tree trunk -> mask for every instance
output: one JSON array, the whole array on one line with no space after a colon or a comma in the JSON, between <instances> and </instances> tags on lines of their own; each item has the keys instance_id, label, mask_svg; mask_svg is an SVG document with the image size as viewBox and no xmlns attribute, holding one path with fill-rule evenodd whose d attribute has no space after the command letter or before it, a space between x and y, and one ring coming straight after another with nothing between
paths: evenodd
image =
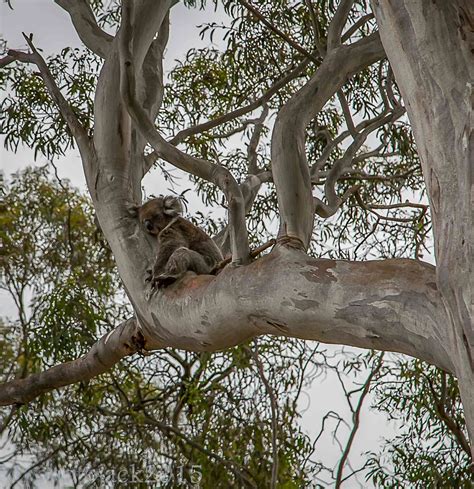
<instances>
[{"instance_id":1,"label":"tree trunk","mask_svg":"<svg viewBox=\"0 0 474 489\"><path fill-rule=\"evenodd\" d=\"M437 282L449 320L445 327L450 340L451 356L459 383L471 444L474 440L474 367L473 284L473 189L474 141L472 123L474 119L473 103L474 59L474 8L472 0L437 1L433 0L373 0L372 4L378 23L382 41L407 108L421 161L430 201L433 224L437 270Z\"/></svg>"}]
</instances>

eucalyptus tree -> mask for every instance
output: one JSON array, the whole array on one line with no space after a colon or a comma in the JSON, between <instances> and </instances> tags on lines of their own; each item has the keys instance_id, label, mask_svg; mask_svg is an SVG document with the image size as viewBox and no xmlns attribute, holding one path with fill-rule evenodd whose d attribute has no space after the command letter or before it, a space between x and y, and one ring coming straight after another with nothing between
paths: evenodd
<instances>
[{"instance_id":1,"label":"eucalyptus tree","mask_svg":"<svg viewBox=\"0 0 474 489\"><path fill-rule=\"evenodd\" d=\"M66 93L60 90L60 61L50 68L30 36L25 36L30 51L9 50L1 65L30 64L41 78L41 107L49 106L49 113L13 104L7 107L5 118L10 144L35 133L17 125L23 116L44 118L63 128L61 141L51 138L45 127L37 139L39 151L60 151L74 142L79 150L97 218L115 258L121 278L135 314L108 332L82 357L1 386L0 404L25 403L52 389L89 379L107 370L127 355L170 347L206 352L228 348L255 336L269 334L404 353L433 364L457 376L471 440L474 436L474 400L472 298L472 83L472 7L467 0L439 3L422 0L375 1L357 1L288 3L227 1L223 5L231 20L227 26L207 25L202 35L223 31L226 48L221 53L210 50L189 52L185 63L174 72L174 85L165 92L162 63L169 32L169 12L175 2L143 0L103 5L99 2L55 0L70 16L78 35L100 65L98 79L84 79L95 88L93 104L77 83ZM216 237L223 250L231 255L231 264L216 276L189 276L163 291L151 291L143 279L153 260L153 245L128 210L141 202L141 180L156 165L164 161L189 174L211 204L221 201L228 213ZM376 218L346 257L365 251L381 220L392 249L379 242L381 261L353 261L316 258L308 252L316 239L343 247L351 238L349 222L339 236L325 237L321 222L343 212L350 201L358 204L359 219ZM429 224L426 204L405 201L404 190L417 173L418 161L404 117L405 105L414 133L433 220L436 268L419 260ZM269 231L264 219L278 216L277 244L270 253L251 262L249 245ZM413 259L397 258L397 231L413 232ZM225 148L240 133L247 137L246 153ZM40 85L37 75L15 81Z\"/></svg>"}]
</instances>

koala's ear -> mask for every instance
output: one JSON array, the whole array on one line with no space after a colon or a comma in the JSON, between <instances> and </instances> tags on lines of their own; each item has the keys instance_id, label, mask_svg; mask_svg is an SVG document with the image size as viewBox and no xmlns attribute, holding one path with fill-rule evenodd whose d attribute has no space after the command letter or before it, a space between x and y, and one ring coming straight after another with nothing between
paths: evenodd
<instances>
[{"instance_id":1,"label":"koala's ear","mask_svg":"<svg viewBox=\"0 0 474 489\"><path fill-rule=\"evenodd\" d=\"M165 215L172 217L183 214L183 208L180 200L173 196L166 196L163 200L163 206L164 210L163 211Z\"/></svg>"},{"instance_id":2,"label":"koala's ear","mask_svg":"<svg viewBox=\"0 0 474 489\"><path fill-rule=\"evenodd\" d=\"M140 206L138 206L130 202L127 202L125 206L127 212L129 216L133 218L137 218L139 212Z\"/></svg>"}]
</instances>

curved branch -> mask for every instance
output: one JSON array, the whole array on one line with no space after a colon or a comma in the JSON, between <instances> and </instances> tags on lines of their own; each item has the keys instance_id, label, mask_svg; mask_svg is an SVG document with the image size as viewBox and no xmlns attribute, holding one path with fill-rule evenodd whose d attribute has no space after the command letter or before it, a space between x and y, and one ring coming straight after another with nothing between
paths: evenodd
<instances>
[{"instance_id":1,"label":"curved branch","mask_svg":"<svg viewBox=\"0 0 474 489\"><path fill-rule=\"evenodd\" d=\"M348 479L342 477L344 468L348 460L349 454L360 425L360 418L365 399L370 389L373 378L378 374L382 367L384 354L381 353L376 364L371 370L362 387L362 391L357 403L355 409L351 406L353 426L350 431L349 437L347 441L337 467L335 482L335 489L340 489L343 481ZM351 405L350 398L350 394L346 396L350 405Z\"/></svg>"},{"instance_id":2,"label":"curved branch","mask_svg":"<svg viewBox=\"0 0 474 489\"><path fill-rule=\"evenodd\" d=\"M98 25L93 12L90 6L86 0L55 0L55 3L68 12L70 16L75 29L78 35L85 46L100 57L105 58L110 47L113 37L101 29Z\"/></svg>"},{"instance_id":3,"label":"curved branch","mask_svg":"<svg viewBox=\"0 0 474 489\"><path fill-rule=\"evenodd\" d=\"M169 141L171 144L176 145L183 141L188 137L206 131L249 113L268 102L278 91L294 79L309 65L309 59L305 59L288 73L280 79L262 95L247 105L211 120L180 131Z\"/></svg>"},{"instance_id":4,"label":"curved branch","mask_svg":"<svg viewBox=\"0 0 474 489\"><path fill-rule=\"evenodd\" d=\"M82 381L88 380L107 371L120 360L127 356L145 349L146 341L136 320L132 318L122 323L94 344L87 354L78 359L61 364L43 372L30 375L23 379L19 379L8 382L0 386L0 405L23 404L28 402L40 395L54 389Z\"/></svg>"},{"instance_id":5,"label":"curved branch","mask_svg":"<svg viewBox=\"0 0 474 489\"><path fill-rule=\"evenodd\" d=\"M382 114L372 120L362 132L358 133L354 132L354 140L345 152L343 157L337 160L329 172L325 184L325 195L329 205L332 209L337 210L341 203L341 199L337 195L335 191L336 184L339 178L347 172L351 170L351 166L356 156L357 151L361 148L369 135L378 128L388 123L392 123L401 117L405 112L404 107L399 106L387 115ZM356 131L355 126L352 130Z\"/></svg>"},{"instance_id":6,"label":"curved branch","mask_svg":"<svg viewBox=\"0 0 474 489\"><path fill-rule=\"evenodd\" d=\"M297 250L279 247L249 265L238 267L227 267L217 276L190 274L177 283L148 298L148 306L140 315L140 328L134 319L127 321L103 338L82 358L20 380L4 384L0 389L0 405L26 402L48 390L92 377L106 371L123 357L144 349L171 347L197 351L215 351L230 347L262 334L269 334L404 353L434 364L447 371L453 372L452 347L447 339L450 333L445 326L449 320L436 284L436 269L430 265L416 260L399 259L361 262L337 261L311 258Z\"/></svg>"},{"instance_id":7,"label":"curved branch","mask_svg":"<svg viewBox=\"0 0 474 489\"><path fill-rule=\"evenodd\" d=\"M144 319L155 332L160 342L169 346L197 351L214 351L236 345L257 335L273 334L374 349L401 352L435 364L449 372L453 369L446 327L446 312L435 284L435 268L423 262L405 259L359 262L338 261L309 258L305 253L291 248L277 247L270 253L243 267L227 267L217 277L188 275L179 283L150 298ZM159 317L153 312L159 310Z\"/></svg>"},{"instance_id":8,"label":"curved branch","mask_svg":"<svg viewBox=\"0 0 474 489\"><path fill-rule=\"evenodd\" d=\"M306 249L311 237L313 225L313 201L310 171L308 167L305 151L305 128L324 105L343 85L350 76L384 57L384 51L377 32L361 40L348 46L339 46L328 53L314 75L302 89L298 91L280 111L277 117L272 136L272 171L277 192L280 215L280 224L279 237L292 240Z\"/></svg>"},{"instance_id":9,"label":"curved branch","mask_svg":"<svg viewBox=\"0 0 474 489\"><path fill-rule=\"evenodd\" d=\"M327 41L328 51L335 48L340 45L341 41L341 35L345 24L346 24L349 13L354 3L354 0L340 0L340 2L328 29L328 39Z\"/></svg>"}]
</instances>

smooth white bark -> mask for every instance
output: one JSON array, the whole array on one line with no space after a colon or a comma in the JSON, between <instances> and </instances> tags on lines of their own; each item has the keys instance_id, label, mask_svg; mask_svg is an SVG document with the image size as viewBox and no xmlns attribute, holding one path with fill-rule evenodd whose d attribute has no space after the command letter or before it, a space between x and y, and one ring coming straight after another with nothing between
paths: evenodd
<instances>
[{"instance_id":1,"label":"smooth white bark","mask_svg":"<svg viewBox=\"0 0 474 489\"><path fill-rule=\"evenodd\" d=\"M470 0L453 0L435 3L431 0L373 0L373 6L383 43L405 103L413 130L428 192L433 223L437 269L437 282L449 320L445 325L451 356L459 382L471 443L474 438L474 279L473 269L474 257L472 245L474 234L474 136L473 131L474 105L474 3Z\"/></svg>"}]
</instances>

